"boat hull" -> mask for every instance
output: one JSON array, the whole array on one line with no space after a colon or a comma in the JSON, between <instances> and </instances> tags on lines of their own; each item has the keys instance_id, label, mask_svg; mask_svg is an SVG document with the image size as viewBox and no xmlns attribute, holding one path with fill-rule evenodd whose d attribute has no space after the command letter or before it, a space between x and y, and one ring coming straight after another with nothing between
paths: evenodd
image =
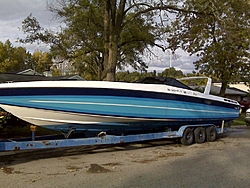
<instances>
[{"instance_id":1,"label":"boat hull","mask_svg":"<svg viewBox=\"0 0 250 188\"><path fill-rule=\"evenodd\" d=\"M18 117L28 122L39 126L58 131L67 132L72 128L75 128L77 132L98 132L105 131L114 134L119 134L132 132L139 131L145 131L143 132L152 131L163 131L167 129L176 130L183 125L211 124L221 125L223 119L225 121L230 121L230 119L210 118L167 118L163 119L141 118L122 117L112 116L96 115L75 113L71 113L65 112L31 108L3 105L2 106L5 110L11 112Z\"/></svg>"},{"instance_id":2,"label":"boat hull","mask_svg":"<svg viewBox=\"0 0 250 188\"><path fill-rule=\"evenodd\" d=\"M157 86L153 85L120 83L106 82L82 82L79 86L79 81L75 82L62 82L51 82L50 88L42 85L49 82L40 82L40 88L34 84L29 86L27 84L22 87L13 87L0 89L0 101L1 107L19 118L36 125L66 132L73 127L78 131L106 131L123 133L127 131L144 130L163 130L167 128L176 129L183 125L202 124L221 124L222 121L231 121L239 116L239 105L233 101L215 97L204 96L198 92L189 91L184 89L178 89L164 85Z\"/></svg>"}]
</instances>

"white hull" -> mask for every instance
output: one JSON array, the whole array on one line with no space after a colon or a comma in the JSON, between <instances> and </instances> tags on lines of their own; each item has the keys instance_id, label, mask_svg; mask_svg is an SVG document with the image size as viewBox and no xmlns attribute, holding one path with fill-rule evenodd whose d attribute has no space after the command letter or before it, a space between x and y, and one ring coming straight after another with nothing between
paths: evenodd
<instances>
[{"instance_id":1,"label":"white hull","mask_svg":"<svg viewBox=\"0 0 250 188\"><path fill-rule=\"evenodd\" d=\"M70 113L63 112L59 111L46 110L42 109L38 109L23 107L12 106L6 105L1 105L1 107L7 111L13 112L12 113L12 114L22 119L35 125L42 126L60 125L65 124L77 124L82 125L100 124L103 122L110 123L114 123L118 122L123 123L128 123L136 121L137 122L149 121L148 119L140 118L135 118L131 119L131 118L108 116L102 116L86 114ZM153 121L164 121L164 119L150 119Z\"/></svg>"}]
</instances>

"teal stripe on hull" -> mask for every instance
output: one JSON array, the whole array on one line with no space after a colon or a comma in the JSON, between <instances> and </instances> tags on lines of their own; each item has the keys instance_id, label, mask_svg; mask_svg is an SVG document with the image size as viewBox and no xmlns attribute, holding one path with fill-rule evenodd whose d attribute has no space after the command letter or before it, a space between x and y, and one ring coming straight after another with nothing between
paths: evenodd
<instances>
[{"instance_id":1,"label":"teal stripe on hull","mask_svg":"<svg viewBox=\"0 0 250 188\"><path fill-rule=\"evenodd\" d=\"M62 111L76 113L92 114L97 115L126 117L137 118L164 119L172 118L177 119L177 118L186 119L202 118L223 119L233 119L238 117L238 109L228 108L203 104L187 102L183 101L172 100L154 99L144 98L104 96L78 96L80 95L72 96L56 96L20 96L0 97L0 103L21 106L43 109Z\"/></svg>"}]
</instances>

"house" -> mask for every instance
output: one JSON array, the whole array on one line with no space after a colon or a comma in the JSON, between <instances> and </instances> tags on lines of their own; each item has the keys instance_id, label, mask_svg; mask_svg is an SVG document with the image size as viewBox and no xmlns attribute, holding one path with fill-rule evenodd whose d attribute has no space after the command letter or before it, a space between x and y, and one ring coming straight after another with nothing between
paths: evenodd
<instances>
[{"instance_id":1,"label":"house","mask_svg":"<svg viewBox=\"0 0 250 188\"><path fill-rule=\"evenodd\" d=\"M248 92L246 92L236 88L229 88L231 87L227 88L225 92L225 96L224 97L232 99L237 101L241 101L242 99L248 95ZM212 94L219 95L220 91L221 88L217 86L211 86L211 92Z\"/></svg>"},{"instance_id":2,"label":"house","mask_svg":"<svg viewBox=\"0 0 250 188\"><path fill-rule=\"evenodd\" d=\"M11 73L15 73L21 75L32 75L43 76L43 75L39 73L32 69L25 69L25 70L13 72Z\"/></svg>"},{"instance_id":3,"label":"house","mask_svg":"<svg viewBox=\"0 0 250 188\"><path fill-rule=\"evenodd\" d=\"M249 93L250 91L250 90L249 86L245 85L247 84L243 82L237 82L239 83L235 83L231 84L230 82L229 87L230 88L235 88L242 91ZM221 83L213 83L214 87L215 86L221 87Z\"/></svg>"},{"instance_id":4,"label":"house","mask_svg":"<svg viewBox=\"0 0 250 188\"><path fill-rule=\"evenodd\" d=\"M249 93L236 88L227 88L225 92L225 96L224 97L238 101L242 101L243 99L249 95ZM219 95L220 91L221 88L218 86L212 85L211 88L210 94L217 95ZM198 90L204 90L204 86L198 87L200 86L189 86L193 89L197 90L197 88L201 88Z\"/></svg>"},{"instance_id":5,"label":"house","mask_svg":"<svg viewBox=\"0 0 250 188\"><path fill-rule=\"evenodd\" d=\"M248 86L243 82L237 82L239 83L229 84L229 88L227 88L225 93L225 97L238 101L242 108L243 112L250 108L250 97L249 99L250 94L250 90L249 86ZM215 86L219 88L221 87L221 83L214 83Z\"/></svg>"},{"instance_id":6,"label":"house","mask_svg":"<svg viewBox=\"0 0 250 188\"><path fill-rule=\"evenodd\" d=\"M43 75L31 69L27 69L27 70L18 71L9 73L0 73L0 83L13 82L19 82L36 81L40 81L49 80L53 81L64 80L85 80L85 79L78 75L61 76L51 77L46 77Z\"/></svg>"}]
</instances>

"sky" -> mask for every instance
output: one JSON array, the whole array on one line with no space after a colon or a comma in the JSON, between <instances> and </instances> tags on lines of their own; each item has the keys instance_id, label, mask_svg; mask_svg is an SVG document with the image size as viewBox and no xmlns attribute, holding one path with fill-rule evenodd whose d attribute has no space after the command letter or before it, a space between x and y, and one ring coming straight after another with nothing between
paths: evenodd
<instances>
[{"instance_id":1,"label":"sky","mask_svg":"<svg viewBox=\"0 0 250 188\"><path fill-rule=\"evenodd\" d=\"M31 14L37 19L41 26L47 29L56 29L60 24L60 23L51 12L46 9L48 0L0 0L0 41L4 43L5 41L9 39L13 46L20 46L25 47L28 51L32 52L36 50L48 51L48 46L44 45L30 44L23 44L16 42L18 38L24 38L24 34L21 30L22 22L25 18ZM154 49L155 56L151 56L151 58L146 58L145 60L148 65L148 71L156 70L157 72L161 72L166 69L170 67L170 60L169 51L163 52L158 49ZM198 58L194 57L191 57L186 53L181 50L176 50L176 55L172 57L172 65L175 69L180 70L184 73L191 73L194 69L193 62ZM50 3L56 0L49 0Z\"/></svg>"}]
</instances>

